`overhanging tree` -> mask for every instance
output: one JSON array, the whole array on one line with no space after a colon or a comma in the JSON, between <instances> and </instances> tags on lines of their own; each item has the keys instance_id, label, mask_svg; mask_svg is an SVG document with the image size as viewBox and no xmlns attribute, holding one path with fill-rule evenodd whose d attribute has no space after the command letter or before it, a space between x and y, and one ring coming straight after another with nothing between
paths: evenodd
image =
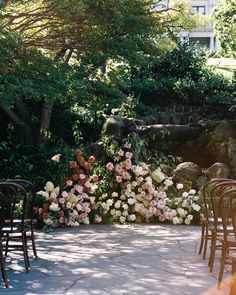
<instances>
[{"instance_id":1,"label":"overhanging tree","mask_svg":"<svg viewBox=\"0 0 236 295\"><path fill-rule=\"evenodd\" d=\"M105 73L107 61L111 60L135 65L150 62L159 52L160 48L158 44L174 26L180 27L184 24L176 16L183 10L181 5L171 9L160 6L160 1L146 0L38 0L5 1L5 7L1 10L0 21L0 29L2 33L8 31L21 37L20 43L14 44L19 50L12 49L13 59L18 62L12 66L19 80L26 75L36 89L40 83L40 79L44 79L44 87L34 95L26 91L13 91L7 105L4 91L6 92L10 84L2 82L3 90L0 99L0 106L16 124L20 122L12 119L21 117L24 122L21 110L31 102L37 101L41 112L37 127L43 134L49 127L52 109L55 99L60 99L63 95L64 87L62 92L58 83L63 81L64 75L59 76L60 70L50 71L62 65L58 61L69 62L72 57L74 62L86 71L88 79L94 79L98 69ZM35 61L32 56L30 61L25 60L24 53L28 57L32 55L32 48L38 48ZM45 69L41 69L45 63ZM7 75L12 74L8 70ZM48 92L47 87L52 90Z\"/></svg>"}]
</instances>

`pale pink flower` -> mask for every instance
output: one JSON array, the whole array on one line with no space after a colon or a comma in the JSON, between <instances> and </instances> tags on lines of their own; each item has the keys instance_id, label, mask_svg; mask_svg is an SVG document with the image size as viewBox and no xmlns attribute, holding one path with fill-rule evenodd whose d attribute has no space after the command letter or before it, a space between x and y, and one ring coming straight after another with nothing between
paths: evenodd
<instances>
[{"instance_id":1,"label":"pale pink flower","mask_svg":"<svg viewBox=\"0 0 236 295\"><path fill-rule=\"evenodd\" d=\"M114 169L114 165L110 162L108 164L107 162L106 168L110 171L112 171Z\"/></svg>"},{"instance_id":2,"label":"pale pink flower","mask_svg":"<svg viewBox=\"0 0 236 295\"><path fill-rule=\"evenodd\" d=\"M153 194L155 190L153 187L149 187L148 190L149 194Z\"/></svg>"},{"instance_id":3,"label":"pale pink flower","mask_svg":"<svg viewBox=\"0 0 236 295\"><path fill-rule=\"evenodd\" d=\"M124 148L129 148L127 149L131 148L131 144L129 143L124 143Z\"/></svg>"},{"instance_id":4,"label":"pale pink flower","mask_svg":"<svg viewBox=\"0 0 236 295\"><path fill-rule=\"evenodd\" d=\"M72 209L72 203L71 202L67 202L66 205L67 210L68 209Z\"/></svg>"},{"instance_id":5,"label":"pale pink flower","mask_svg":"<svg viewBox=\"0 0 236 295\"><path fill-rule=\"evenodd\" d=\"M116 181L119 183L123 182L122 181L122 176L116 176Z\"/></svg>"},{"instance_id":6,"label":"pale pink flower","mask_svg":"<svg viewBox=\"0 0 236 295\"><path fill-rule=\"evenodd\" d=\"M59 198L59 202L60 204L64 204L65 203L65 199L63 198Z\"/></svg>"},{"instance_id":7,"label":"pale pink flower","mask_svg":"<svg viewBox=\"0 0 236 295\"><path fill-rule=\"evenodd\" d=\"M131 159L133 155L131 152L126 152L125 155L127 159Z\"/></svg>"},{"instance_id":8,"label":"pale pink flower","mask_svg":"<svg viewBox=\"0 0 236 295\"><path fill-rule=\"evenodd\" d=\"M164 222L166 220L166 216L163 214L162 213L159 217L159 221L162 222Z\"/></svg>"},{"instance_id":9,"label":"pale pink flower","mask_svg":"<svg viewBox=\"0 0 236 295\"><path fill-rule=\"evenodd\" d=\"M166 198L166 192L162 191L160 191L158 195L160 199L162 199Z\"/></svg>"},{"instance_id":10,"label":"pale pink flower","mask_svg":"<svg viewBox=\"0 0 236 295\"><path fill-rule=\"evenodd\" d=\"M100 216L97 214L96 213L94 220L95 223L101 223L102 219L101 216Z\"/></svg>"},{"instance_id":11,"label":"pale pink flower","mask_svg":"<svg viewBox=\"0 0 236 295\"><path fill-rule=\"evenodd\" d=\"M87 181L88 182L85 182L84 186L87 188L91 188L92 187L91 183Z\"/></svg>"},{"instance_id":12,"label":"pale pink flower","mask_svg":"<svg viewBox=\"0 0 236 295\"><path fill-rule=\"evenodd\" d=\"M67 186L72 186L73 184L74 183L70 180L67 180L66 182Z\"/></svg>"},{"instance_id":13,"label":"pale pink flower","mask_svg":"<svg viewBox=\"0 0 236 295\"><path fill-rule=\"evenodd\" d=\"M77 185L76 184L75 189L78 193L82 193L83 191L83 187L79 185Z\"/></svg>"},{"instance_id":14,"label":"pale pink flower","mask_svg":"<svg viewBox=\"0 0 236 295\"><path fill-rule=\"evenodd\" d=\"M123 170L121 166L118 164L116 164L115 167L115 171L120 174L121 174Z\"/></svg>"},{"instance_id":15,"label":"pale pink flower","mask_svg":"<svg viewBox=\"0 0 236 295\"><path fill-rule=\"evenodd\" d=\"M62 197L66 198L68 195L69 194L65 191L62 192Z\"/></svg>"},{"instance_id":16,"label":"pale pink flower","mask_svg":"<svg viewBox=\"0 0 236 295\"><path fill-rule=\"evenodd\" d=\"M117 153L121 158L124 154L124 151L120 149Z\"/></svg>"},{"instance_id":17,"label":"pale pink flower","mask_svg":"<svg viewBox=\"0 0 236 295\"><path fill-rule=\"evenodd\" d=\"M79 174L79 178L82 180L85 179L85 174Z\"/></svg>"}]
</instances>

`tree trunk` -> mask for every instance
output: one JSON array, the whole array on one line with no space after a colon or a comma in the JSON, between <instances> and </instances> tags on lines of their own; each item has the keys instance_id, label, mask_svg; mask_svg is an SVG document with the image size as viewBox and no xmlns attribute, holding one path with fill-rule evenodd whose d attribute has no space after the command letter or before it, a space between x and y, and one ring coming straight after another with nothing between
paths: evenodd
<instances>
[{"instance_id":1,"label":"tree trunk","mask_svg":"<svg viewBox=\"0 0 236 295\"><path fill-rule=\"evenodd\" d=\"M47 135L47 133L50 127L51 116L54 102L52 102L44 101L42 108L40 123L39 130L39 135L37 141L39 143L44 141Z\"/></svg>"}]
</instances>

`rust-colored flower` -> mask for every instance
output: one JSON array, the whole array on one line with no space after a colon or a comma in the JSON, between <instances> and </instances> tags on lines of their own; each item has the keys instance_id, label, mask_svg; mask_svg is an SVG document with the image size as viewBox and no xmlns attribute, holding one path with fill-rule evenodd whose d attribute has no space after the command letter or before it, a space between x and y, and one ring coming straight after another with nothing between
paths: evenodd
<instances>
[{"instance_id":1,"label":"rust-colored flower","mask_svg":"<svg viewBox=\"0 0 236 295\"><path fill-rule=\"evenodd\" d=\"M78 174L74 173L71 177L71 178L73 181L77 181L79 178Z\"/></svg>"},{"instance_id":2,"label":"rust-colored flower","mask_svg":"<svg viewBox=\"0 0 236 295\"><path fill-rule=\"evenodd\" d=\"M79 149L78 149L75 151L75 155L78 156L82 156L82 151Z\"/></svg>"},{"instance_id":3,"label":"rust-colored flower","mask_svg":"<svg viewBox=\"0 0 236 295\"><path fill-rule=\"evenodd\" d=\"M64 217L64 211L60 210L58 213L59 218Z\"/></svg>"},{"instance_id":4,"label":"rust-colored flower","mask_svg":"<svg viewBox=\"0 0 236 295\"><path fill-rule=\"evenodd\" d=\"M84 167L89 170L92 169L91 163L87 162L85 162Z\"/></svg>"},{"instance_id":5,"label":"rust-colored flower","mask_svg":"<svg viewBox=\"0 0 236 295\"><path fill-rule=\"evenodd\" d=\"M93 163L95 161L95 157L94 156L90 156L88 160L89 163Z\"/></svg>"},{"instance_id":6,"label":"rust-colored flower","mask_svg":"<svg viewBox=\"0 0 236 295\"><path fill-rule=\"evenodd\" d=\"M50 198L48 201L51 203L58 203L58 199L56 198Z\"/></svg>"},{"instance_id":7,"label":"rust-colored flower","mask_svg":"<svg viewBox=\"0 0 236 295\"><path fill-rule=\"evenodd\" d=\"M42 214L42 218L44 219L48 219L48 212L47 214L46 212Z\"/></svg>"},{"instance_id":8,"label":"rust-colored flower","mask_svg":"<svg viewBox=\"0 0 236 295\"><path fill-rule=\"evenodd\" d=\"M50 209L49 208L49 204L48 203L44 203L43 205L43 209L46 210Z\"/></svg>"},{"instance_id":9,"label":"rust-colored flower","mask_svg":"<svg viewBox=\"0 0 236 295\"><path fill-rule=\"evenodd\" d=\"M75 161L69 161L69 167L72 168L76 168L77 164L77 162Z\"/></svg>"},{"instance_id":10,"label":"rust-colored flower","mask_svg":"<svg viewBox=\"0 0 236 295\"><path fill-rule=\"evenodd\" d=\"M99 178L98 175L93 175L92 178L94 182L97 182Z\"/></svg>"}]
</instances>

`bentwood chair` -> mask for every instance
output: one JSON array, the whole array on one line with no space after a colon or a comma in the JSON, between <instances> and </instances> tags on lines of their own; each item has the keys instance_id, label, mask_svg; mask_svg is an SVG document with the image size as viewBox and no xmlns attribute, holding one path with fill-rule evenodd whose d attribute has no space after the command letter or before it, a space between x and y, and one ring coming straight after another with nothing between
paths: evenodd
<instances>
[{"instance_id":1,"label":"bentwood chair","mask_svg":"<svg viewBox=\"0 0 236 295\"><path fill-rule=\"evenodd\" d=\"M220 204L222 215L223 236L218 238L222 245L221 250L220 269L218 279L218 288L220 288L223 276L224 270L226 264L232 264L232 274L235 274L235 264L236 256L235 258L236 244L236 215L235 217L236 211L236 188L232 188L227 190L221 195L220 200ZM230 225L232 225L232 234L229 234L228 227Z\"/></svg>"},{"instance_id":2,"label":"bentwood chair","mask_svg":"<svg viewBox=\"0 0 236 295\"><path fill-rule=\"evenodd\" d=\"M24 187L27 193L28 203L28 209L26 213L25 226L26 233L27 239L31 241L32 245L33 252L36 260L37 260L37 252L35 240L34 226L37 222L37 221L34 217L34 202L35 192L34 187L32 183L26 180L22 179L7 179L6 181L10 183L14 183L19 184ZM17 240L17 235L15 235L11 237L9 236L9 241L11 239L10 238L15 239L16 238ZM21 220L17 219L13 221L15 222L13 223L17 223Z\"/></svg>"},{"instance_id":3,"label":"bentwood chair","mask_svg":"<svg viewBox=\"0 0 236 295\"><path fill-rule=\"evenodd\" d=\"M0 186L1 192L4 197L4 201L2 211L3 209L3 225L0 231L0 233L6 240L5 247L6 253L11 249L18 249L22 250L24 259L25 269L27 273L31 264L29 264L28 251L26 234L25 225L25 218L27 207L28 207L27 196L25 188L19 184L6 182L0 182ZM16 235L19 237L18 241L14 241L9 237ZM17 218L20 222L14 222Z\"/></svg>"},{"instance_id":4,"label":"bentwood chair","mask_svg":"<svg viewBox=\"0 0 236 295\"><path fill-rule=\"evenodd\" d=\"M1 184L0 187L0 258L1 272L4 283L6 288L10 287L9 286L8 283L7 272L6 274L5 263L5 259L3 251L3 237L2 230L4 219L4 196L1 191Z\"/></svg>"},{"instance_id":5,"label":"bentwood chair","mask_svg":"<svg viewBox=\"0 0 236 295\"><path fill-rule=\"evenodd\" d=\"M230 291L230 295L235 295L236 293L236 250L229 254L229 259L230 257L232 263L231 276L232 274L231 280ZM236 241L236 189L230 189L232 190L228 191L228 194L230 194L230 203L232 219L233 228L234 232L234 237Z\"/></svg>"},{"instance_id":6,"label":"bentwood chair","mask_svg":"<svg viewBox=\"0 0 236 295\"><path fill-rule=\"evenodd\" d=\"M229 222L224 228L222 218L222 213L221 198L224 193L229 189L236 187L236 182L233 180L228 180L219 183L215 185L210 194L212 204L213 214L214 220L213 225L210 230L211 232L211 240L210 255L208 264L210 268L210 272L212 272L214 264L216 250L221 250L222 252L222 242L225 234L225 236L233 235L233 231L232 222L231 223Z\"/></svg>"},{"instance_id":7,"label":"bentwood chair","mask_svg":"<svg viewBox=\"0 0 236 295\"><path fill-rule=\"evenodd\" d=\"M214 220L212 204L211 197L211 192L214 187L218 184L222 182L229 181L231 181L231 179L223 178L216 178L211 180L203 186L202 194L203 202L203 215L201 219L201 238L199 250L199 254L203 253L202 258L206 260L206 256L208 241L212 239L211 235L211 231L214 225ZM220 222L218 219L218 223Z\"/></svg>"}]
</instances>

